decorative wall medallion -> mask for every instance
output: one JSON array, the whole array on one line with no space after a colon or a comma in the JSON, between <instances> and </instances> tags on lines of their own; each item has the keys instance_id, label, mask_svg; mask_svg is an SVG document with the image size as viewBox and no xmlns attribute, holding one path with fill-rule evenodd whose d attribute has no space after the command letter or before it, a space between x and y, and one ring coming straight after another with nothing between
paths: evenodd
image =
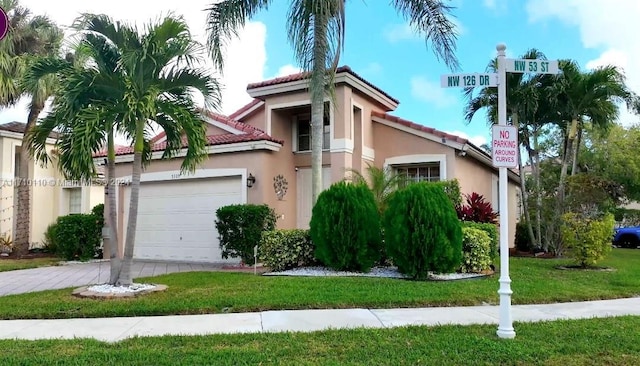
<instances>
[{"instance_id":1,"label":"decorative wall medallion","mask_svg":"<svg viewBox=\"0 0 640 366\"><path fill-rule=\"evenodd\" d=\"M280 174L273 178L274 182L273 187L274 185L274 190L278 199L279 200L283 200L283 199L287 192L288 187L288 183L286 179Z\"/></svg>"}]
</instances>

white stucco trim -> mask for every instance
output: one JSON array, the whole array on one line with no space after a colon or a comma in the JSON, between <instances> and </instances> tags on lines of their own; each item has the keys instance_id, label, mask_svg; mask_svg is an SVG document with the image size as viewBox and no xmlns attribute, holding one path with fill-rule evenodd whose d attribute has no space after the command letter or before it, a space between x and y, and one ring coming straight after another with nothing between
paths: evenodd
<instances>
[{"instance_id":1,"label":"white stucco trim","mask_svg":"<svg viewBox=\"0 0 640 366\"><path fill-rule=\"evenodd\" d=\"M11 132L9 131L0 130L0 137L5 137L19 140L21 142L16 145L21 147L21 143L23 135L22 133ZM57 140L52 138L47 138L45 142L47 144L53 145L55 144Z\"/></svg>"},{"instance_id":2,"label":"white stucco trim","mask_svg":"<svg viewBox=\"0 0 640 366\"><path fill-rule=\"evenodd\" d=\"M216 145L207 147L207 154L214 154L235 152L261 150L279 151L282 145L271 141L256 141L252 142L246 142L221 145ZM120 155L116 156L115 163L126 163L133 162L133 154L128 154L126 155ZM158 151L152 153L152 160L157 160L162 159L163 151ZM185 148L172 157L174 158L178 158L186 156L187 149ZM102 165L105 157L96 157L92 160L98 165Z\"/></svg>"},{"instance_id":3,"label":"white stucco trim","mask_svg":"<svg viewBox=\"0 0 640 366\"><path fill-rule=\"evenodd\" d=\"M259 102L255 104L255 105L243 112L239 114L232 119L236 120L239 120L249 115L261 107L265 105L265 102L263 101L259 101ZM233 114L234 113L230 114L233 115Z\"/></svg>"},{"instance_id":4,"label":"white stucco trim","mask_svg":"<svg viewBox=\"0 0 640 366\"><path fill-rule=\"evenodd\" d=\"M214 178L240 176L241 192L241 200L243 204L247 204L247 192L246 181L248 173L246 168L234 168L230 169L197 169L194 174L181 174L179 170L157 172L151 173L141 173L141 183L146 182L156 182L197 179L206 178ZM132 178L130 174L129 176L125 176L118 178L123 182L130 182Z\"/></svg>"},{"instance_id":5,"label":"white stucco trim","mask_svg":"<svg viewBox=\"0 0 640 366\"><path fill-rule=\"evenodd\" d=\"M362 148L362 159L372 161L376 160L375 159L375 153L374 149L364 146Z\"/></svg>"},{"instance_id":6,"label":"white stucco trim","mask_svg":"<svg viewBox=\"0 0 640 366\"><path fill-rule=\"evenodd\" d=\"M422 131L393 122L387 120L376 116L372 116L372 120L376 122L380 123L386 126L400 130L414 135L419 136L432 141L457 149L461 149L466 145L453 141L449 140L445 138L433 135L433 134Z\"/></svg>"},{"instance_id":7,"label":"white stucco trim","mask_svg":"<svg viewBox=\"0 0 640 366\"><path fill-rule=\"evenodd\" d=\"M330 152L334 152L338 153L340 152L353 153L354 147L354 141L350 139L332 139L332 142Z\"/></svg>"},{"instance_id":8,"label":"white stucco trim","mask_svg":"<svg viewBox=\"0 0 640 366\"><path fill-rule=\"evenodd\" d=\"M386 159L383 166L384 168L408 164L431 163L439 162L440 166L440 179L443 180L449 179L447 177L447 160L445 154L418 154L414 155L407 155L391 157Z\"/></svg>"},{"instance_id":9,"label":"white stucco trim","mask_svg":"<svg viewBox=\"0 0 640 366\"><path fill-rule=\"evenodd\" d=\"M236 135L244 134L245 132L232 127L224 123L217 121L214 119L206 115L203 116L204 121L216 127Z\"/></svg>"},{"instance_id":10,"label":"white stucco trim","mask_svg":"<svg viewBox=\"0 0 640 366\"><path fill-rule=\"evenodd\" d=\"M382 93L347 72L342 72L337 74L334 80L335 84L344 83L363 92L381 104L389 110L395 110L399 104ZM248 89L247 92L251 97L256 98L276 94L280 94L284 93L302 91L308 89L308 79L299 80L288 82Z\"/></svg>"},{"instance_id":11,"label":"white stucco trim","mask_svg":"<svg viewBox=\"0 0 640 366\"><path fill-rule=\"evenodd\" d=\"M310 105L311 103L310 99L305 99L296 101L289 102L270 105L267 105L267 112L265 126L265 132L269 135L271 135L272 119L272 111L275 110Z\"/></svg>"}]
</instances>

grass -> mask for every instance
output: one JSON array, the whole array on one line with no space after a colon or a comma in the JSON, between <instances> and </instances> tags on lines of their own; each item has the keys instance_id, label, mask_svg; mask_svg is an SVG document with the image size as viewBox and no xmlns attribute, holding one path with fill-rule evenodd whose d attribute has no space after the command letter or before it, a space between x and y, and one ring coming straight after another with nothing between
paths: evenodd
<instances>
[{"instance_id":1,"label":"grass","mask_svg":"<svg viewBox=\"0 0 640 366\"><path fill-rule=\"evenodd\" d=\"M637 335L640 324L640 317L619 317L617 318L578 320L515 324L517 335L514 340L502 340L495 337L495 325L471 326L411 327L384 329L335 330L309 333L275 333L198 336L172 336L131 339L112 344L91 340L52 340L38 341L6 340L0 341L0 365L103 365L107 364L150 365L389 365L546 365L554 366L591 365L640 365L640 346Z\"/></svg>"},{"instance_id":2,"label":"grass","mask_svg":"<svg viewBox=\"0 0 640 366\"><path fill-rule=\"evenodd\" d=\"M0 272L35 268L49 266L56 266L61 259L52 257L42 257L44 258L22 259L0 259Z\"/></svg>"},{"instance_id":3,"label":"grass","mask_svg":"<svg viewBox=\"0 0 640 366\"><path fill-rule=\"evenodd\" d=\"M333 308L380 308L498 304L498 274L487 278L452 281L429 281L423 282L380 278L256 276L248 273L203 272L169 274L150 278L136 279L137 282L168 284L168 291L145 295L137 298L102 300L71 297L71 289L38 292L0 297L0 319L102 317L239 312L288 309ZM511 258L512 304L547 303L607 299L638 296L640 292L640 250L626 249L615 249L601 265L613 267L616 271L557 270L555 266L570 264L569 260L518 258Z\"/></svg>"}]
</instances>

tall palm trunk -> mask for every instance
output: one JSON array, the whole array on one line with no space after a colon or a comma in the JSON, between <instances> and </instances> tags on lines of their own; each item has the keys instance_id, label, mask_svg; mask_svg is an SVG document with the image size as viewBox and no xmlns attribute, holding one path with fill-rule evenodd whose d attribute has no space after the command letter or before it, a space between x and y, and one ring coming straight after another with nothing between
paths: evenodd
<instances>
[{"instance_id":1,"label":"tall palm trunk","mask_svg":"<svg viewBox=\"0 0 640 366\"><path fill-rule=\"evenodd\" d=\"M320 40L326 38L326 33L327 25L317 20L314 24L314 60L312 70L312 78L310 83L316 85L310 85L311 93L311 129L312 155L311 159L312 171L312 205L315 205L317 199L323 188L322 165L324 117L324 83L326 70L325 66L326 62L327 48L325 43Z\"/></svg>"},{"instance_id":2,"label":"tall palm trunk","mask_svg":"<svg viewBox=\"0 0 640 366\"><path fill-rule=\"evenodd\" d=\"M142 155L144 147L144 122L138 122L136 128L134 151L134 157L132 171L132 178L130 192L130 203L126 236L122 266L117 284L123 286L127 286L132 284L131 272L132 260L134 249L137 226L138 207L139 197L140 183L142 168Z\"/></svg>"},{"instance_id":3,"label":"tall palm trunk","mask_svg":"<svg viewBox=\"0 0 640 366\"><path fill-rule=\"evenodd\" d=\"M566 179L568 168L570 154L572 154L573 148L573 143L577 134L578 122L577 118L574 118L572 121L567 134L567 140L562 159L561 169L559 182L558 189L558 199L557 203L559 211L557 211L560 215L563 210L560 210L563 206L565 195Z\"/></svg>"},{"instance_id":4,"label":"tall palm trunk","mask_svg":"<svg viewBox=\"0 0 640 366\"><path fill-rule=\"evenodd\" d=\"M19 169L17 189L17 203L15 219L16 224L15 243L17 250L17 256L21 257L28 254L30 243L31 217L31 185L28 181L30 178L31 156L27 153L28 138L28 134L36 124L38 116L44 108L44 104L32 102L26 125L23 133L19 163Z\"/></svg>"},{"instance_id":5,"label":"tall palm trunk","mask_svg":"<svg viewBox=\"0 0 640 366\"><path fill-rule=\"evenodd\" d=\"M582 126L579 126L577 133L576 142L575 142L572 154L573 154L572 161L572 167L571 174L572 176L576 174L577 173L578 157L578 153L579 151L582 138L582 134L583 130Z\"/></svg>"},{"instance_id":6,"label":"tall palm trunk","mask_svg":"<svg viewBox=\"0 0 640 366\"><path fill-rule=\"evenodd\" d=\"M535 243L536 239L534 235L532 224L530 219L530 215L528 201L528 195L526 190L526 186L521 154L519 151L518 156L518 165L520 180L520 184L522 199L522 205L523 209L528 233L531 243ZM519 130L519 122L518 115L514 113L512 116L512 119L518 132ZM529 144L527 135L523 133L523 140L522 142L528 150Z\"/></svg>"},{"instance_id":7,"label":"tall palm trunk","mask_svg":"<svg viewBox=\"0 0 640 366\"><path fill-rule=\"evenodd\" d=\"M546 245L543 247L541 232L542 233L541 223L542 219L542 195L541 188L540 165L540 161L538 133L537 127L533 134L533 150L534 152L531 157L532 159L532 172L533 176L536 202L535 206L536 206L535 214L536 218L536 233L538 241L536 246L541 247L546 251L548 249Z\"/></svg>"},{"instance_id":8,"label":"tall palm trunk","mask_svg":"<svg viewBox=\"0 0 640 366\"><path fill-rule=\"evenodd\" d=\"M109 210L108 213L108 218L107 230L109 230L107 244L109 248L110 262L110 279L109 284L115 285L120 275L121 267L121 262L118 255L117 214L115 180L115 146L112 126L108 126L108 143L107 166L107 196Z\"/></svg>"}]
</instances>

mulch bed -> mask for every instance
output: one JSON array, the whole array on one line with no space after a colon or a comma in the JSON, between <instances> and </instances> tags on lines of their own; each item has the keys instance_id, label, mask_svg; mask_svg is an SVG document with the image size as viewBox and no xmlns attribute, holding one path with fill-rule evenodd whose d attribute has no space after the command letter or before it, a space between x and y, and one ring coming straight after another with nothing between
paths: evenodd
<instances>
[{"instance_id":1,"label":"mulch bed","mask_svg":"<svg viewBox=\"0 0 640 366\"><path fill-rule=\"evenodd\" d=\"M550 259L557 258L556 256L551 253L547 252L537 252L539 253L526 252L518 251L511 249L509 255L512 257L529 257L533 258Z\"/></svg>"}]
</instances>

